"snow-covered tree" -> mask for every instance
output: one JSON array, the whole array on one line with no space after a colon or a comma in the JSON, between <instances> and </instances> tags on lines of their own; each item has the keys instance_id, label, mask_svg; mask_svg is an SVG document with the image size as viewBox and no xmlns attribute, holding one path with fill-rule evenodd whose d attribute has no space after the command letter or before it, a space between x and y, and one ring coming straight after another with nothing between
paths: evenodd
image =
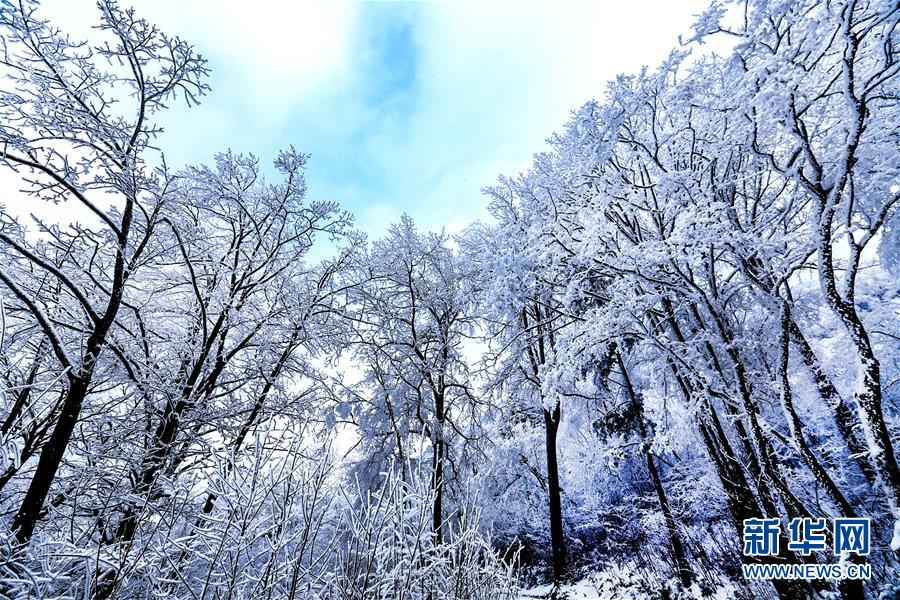
<instances>
[{"instance_id":1,"label":"snow-covered tree","mask_svg":"<svg viewBox=\"0 0 900 600\"><path fill-rule=\"evenodd\" d=\"M104 43L89 45L74 41L40 18L34 2L22 1L1 6L2 63L6 73L0 104L0 164L21 176L26 198L76 205L87 218L85 226L36 224L45 244L35 247L16 231L5 232L2 242L55 284L49 287L74 300L76 311L60 322L47 311L47 300L38 297L32 282L5 270L0 279L11 295L32 314L67 381L52 431L42 446L38 463L11 526L22 544L30 540L78 420L100 358L126 297L130 279L140 266L151 234L158 225L159 211L170 195L170 178L164 171L153 170L145 157L158 130L154 120L167 102L180 97L192 103L206 92L204 62L188 43L170 36L111 1L99 3Z\"/></svg>"},{"instance_id":2,"label":"snow-covered tree","mask_svg":"<svg viewBox=\"0 0 900 600\"><path fill-rule=\"evenodd\" d=\"M343 403L358 427L365 454L363 461L368 469L380 473L389 459L402 466L412 459L423 460L428 454L433 488L432 532L439 543L447 520L453 518L453 496L464 486L472 445L479 434L476 428L480 409L470 377L465 344L471 332L473 319L466 293L464 265L449 247L446 234L421 234L407 215L400 222L390 227L386 237L373 243L356 276L359 283L351 293L353 308L348 316L356 323L350 347L363 372L362 385L348 391Z\"/></svg>"}]
</instances>

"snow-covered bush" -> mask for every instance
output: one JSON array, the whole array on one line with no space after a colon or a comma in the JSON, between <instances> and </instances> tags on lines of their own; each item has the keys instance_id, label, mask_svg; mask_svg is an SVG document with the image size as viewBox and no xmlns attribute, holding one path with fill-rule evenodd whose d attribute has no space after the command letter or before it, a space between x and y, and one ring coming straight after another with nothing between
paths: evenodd
<instances>
[{"instance_id":1,"label":"snow-covered bush","mask_svg":"<svg viewBox=\"0 0 900 600\"><path fill-rule=\"evenodd\" d=\"M480 512L470 496L460 510L445 519L443 543L434 544L430 511L434 492L427 480L414 470L409 479L404 480L399 469L393 468L384 474L383 483L373 491L355 496L348 493L343 494L346 505L341 515L341 533L337 554L336 578L328 590L330 597L380 599L466 599L503 600L517 597L517 581L514 569L515 555L504 561L479 529Z\"/></svg>"}]
</instances>

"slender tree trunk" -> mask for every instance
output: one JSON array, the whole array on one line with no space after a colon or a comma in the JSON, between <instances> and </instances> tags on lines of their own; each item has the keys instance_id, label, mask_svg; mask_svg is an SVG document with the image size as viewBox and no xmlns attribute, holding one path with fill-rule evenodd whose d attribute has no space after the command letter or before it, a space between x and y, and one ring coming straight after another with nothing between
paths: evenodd
<instances>
[{"instance_id":1,"label":"slender tree trunk","mask_svg":"<svg viewBox=\"0 0 900 600\"><path fill-rule=\"evenodd\" d=\"M124 253L127 245L133 214L135 200L128 198L125 205L117 237L118 246L115 261L109 300L101 318L96 321L94 328L85 343L81 366L74 367L77 372L70 372L68 390L62 405L60 415L48 441L43 448L34 475L20 507L13 519L12 526L17 542L23 546L29 543L64 454L78 421L83 403L87 395L97 362L110 329L121 305L126 281L128 275Z\"/></svg>"},{"instance_id":2,"label":"slender tree trunk","mask_svg":"<svg viewBox=\"0 0 900 600\"><path fill-rule=\"evenodd\" d=\"M828 306L841 322L849 337L857 358L858 372L855 399L859 416L870 452L870 458L876 470L876 482L881 487L896 523L900 528L900 472L891 439L882 411L882 390L880 378L880 364L876 357L867 331L859 316L854 303L854 278L848 270L846 298L842 297L837 288L834 269L832 245L832 220L847 177L846 173L827 193L823 188L818 190L819 215L818 234L818 258L817 265L822 292ZM852 270L858 269L858 263L849 262L847 269Z\"/></svg>"},{"instance_id":3,"label":"slender tree trunk","mask_svg":"<svg viewBox=\"0 0 900 600\"><path fill-rule=\"evenodd\" d=\"M0 493L6 485L19 470L30 458L42 448L44 441L44 436L47 431L55 422L60 408L68 393L68 387L64 387L60 392L57 399L49 408L45 416L39 421L31 422L26 430L21 432L22 444L18 464L12 463L0 475ZM38 521L43 517L39 514Z\"/></svg>"},{"instance_id":4,"label":"slender tree trunk","mask_svg":"<svg viewBox=\"0 0 900 600\"><path fill-rule=\"evenodd\" d=\"M752 399L744 365L730 332L723 320L713 307L708 306L717 333L721 339L731 363L743 409L747 415L754 441L759 452L763 478L762 485L771 485L778 492L790 518L803 517L810 517L811 513L792 492L782 474L769 439L765 435L759 422L758 408Z\"/></svg>"},{"instance_id":5,"label":"slender tree trunk","mask_svg":"<svg viewBox=\"0 0 900 600\"><path fill-rule=\"evenodd\" d=\"M774 490L764 483L763 470L741 414L732 398L723 401L726 413L735 429L746 461L748 471L766 514L777 514L777 504ZM707 340L702 344L714 369L723 382L727 384L729 380L714 348L711 342ZM701 330L707 330L696 303L690 302L690 309L695 322L695 326ZM677 330L677 323L672 315L669 320ZM684 337L677 333L683 343ZM671 315L671 307L667 310Z\"/></svg>"},{"instance_id":6,"label":"slender tree trunk","mask_svg":"<svg viewBox=\"0 0 900 600\"><path fill-rule=\"evenodd\" d=\"M230 445L229 459L224 466L224 477L228 476L234 467L238 455L247 437L256 425L274 383L282 373L291 354L295 349L302 330L299 326L293 333L255 400L253 407ZM185 539L192 539L196 532L204 523L208 515L213 511L217 498L216 493L210 492L206 498L200 515L198 515ZM173 581L177 578L179 569L189 554L189 550L186 544L175 560L171 564L168 580ZM96 600L105 600L113 590L112 586L108 584L102 587L98 586L95 596Z\"/></svg>"},{"instance_id":7,"label":"slender tree trunk","mask_svg":"<svg viewBox=\"0 0 900 600\"><path fill-rule=\"evenodd\" d=\"M646 449L645 454L647 467L666 523L669 539L672 549L673 557L681 583L686 588L690 587L694 575L688 563L683 544L677 530L677 525L669 503L652 453Z\"/></svg>"},{"instance_id":8,"label":"slender tree trunk","mask_svg":"<svg viewBox=\"0 0 900 600\"><path fill-rule=\"evenodd\" d=\"M870 460L865 442L859 438L856 428L858 422L851 409L840 395L827 373L823 369L818 358L795 320L789 315L790 336L799 351L804 364L810 372L819 395L832 410L835 423L853 458L870 484L875 483L875 473ZM788 288L786 298L782 299L776 288L775 278L759 258L741 261L744 272L759 288L766 297L780 305L783 301L793 301Z\"/></svg>"},{"instance_id":9,"label":"slender tree trunk","mask_svg":"<svg viewBox=\"0 0 900 600\"><path fill-rule=\"evenodd\" d=\"M743 466L729 441L715 408L710 401L708 394L704 394L701 405L702 411L698 419L698 429L726 496L728 506L736 531L741 533L744 519L761 518L764 513L757 500L745 475ZM772 583L780 600L801 600L810 597L810 588L799 581L787 580L774 580ZM667 363L686 402L690 401L695 392L688 379L681 375L680 368L671 359ZM675 318L670 304L665 303L666 316L673 334L679 342L684 343L685 339ZM780 553L776 560L789 564L797 562L796 556L788 550L786 537L782 533L782 539L779 545ZM747 557L749 562L760 562L754 557Z\"/></svg>"},{"instance_id":10,"label":"slender tree trunk","mask_svg":"<svg viewBox=\"0 0 900 600\"><path fill-rule=\"evenodd\" d=\"M165 464L178 432L181 418L188 405L188 401L180 397L176 403L167 402L166 409L159 425L155 431L150 452L146 455L142 461L137 483L133 486L132 495L143 498L149 494ZM139 513L134 506L130 505L117 526L114 539L119 542L129 542L133 539L137 529Z\"/></svg>"},{"instance_id":11,"label":"slender tree trunk","mask_svg":"<svg viewBox=\"0 0 900 600\"><path fill-rule=\"evenodd\" d=\"M714 407L706 400L704 404L706 408L705 415L699 421L699 429L708 453L716 469L717 474L726 496L730 513L738 533L742 532L744 520L763 518L763 512L752 492L743 470L725 433ZM772 584L781 600L801 600L810 597L810 588L801 581L785 580L773 580ZM774 560L788 564L797 563L797 557L787 549L787 539L783 532L779 547L779 556ZM758 557L746 557L748 562L759 562ZM681 386L683 392L688 388Z\"/></svg>"},{"instance_id":12,"label":"slender tree trunk","mask_svg":"<svg viewBox=\"0 0 900 600\"><path fill-rule=\"evenodd\" d=\"M431 482L434 493L432 516L433 520L432 525L433 540L435 545L439 545L443 542L442 533L442 499L444 471L444 459L445 445L440 434L437 434L434 443L432 482Z\"/></svg>"},{"instance_id":13,"label":"slender tree trunk","mask_svg":"<svg viewBox=\"0 0 900 600\"><path fill-rule=\"evenodd\" d=\"M884 492L895 521L900 522L900 474L890 434L885 423L881 406L882 400L882 391L880 377L880 364L874 354L869 337L855 310L850 308L846 313L847 328L856 347L860 366L856 395L856 404L870 451L871 459L877 471L877 479Z\"/></svg>"},{"instance_id":14,"label":"slender tree trunk","mask_svg":"<svg viewBox=\"0 0 900 600\"><path fill-rule=\"evenodd\" d=\"M780 351L778 369L778 374L781 390L781 399L783 407L795 446L803 461L811 471L816 480L839 509L842 515L848 517L855 517L855 512L846 498L814 454L808 444L803 433L803 425L793 405L793 395L788 373L790 344L790 311L787 301L782 301Z\"/></svg>"},{"instance_id":15,"label":"slender tree trunk","mask_svg":"<svg viewBox=\"0 0 900 600\"><path fill-rule=\"evenodd\" d=\"M34 475L20 507L13 520L12 526L17 542L24 546L30 541L37 521L73 432L77 424L82 404L86 396L93 370L93 365L85 367L87 372L70 380L68 389L60 415L48 441L44 444Z\"/></svg>"},{"instance_id":16,"label":"slender tree trunk","mask_svg":"<svg viewBox=\"0 0 900 600\"><path fill-rule=\"evenodd\" d=\"M738 466L744 463L749 474L752 485L760 501L764 514L774 515L778 513L777 501L775 496L776 490L766 483L762 466L741 415L733 399L724 399L723 404L730 422L733 424L743 456L733 455L733 459ZM729 380L711 342L705 341L703 345L712 366L721 379L723 383L728 384ZM686 340L675 318L670 301L664 297L663 304L671 329L679 342L684 344ZM701 330L707 330L696 304L690 302L689 307L694 320L694 325ZM712 394L708 394L706 402L712 407L710 398Z\"/></svg>"},{"instance_id":17,"label":"slender tree trunk","mask_svg":"<svg viewBox=\"0 0 900 600\"><path fill-rule=\"evenodd\" d=\"M226 324L229 311L226 307L220 312L211 331L203 341L202 352L194 359L192 365L187 359L182 364L180 387L177 399L168 398L163 413L150 441L150 447L142 459L136 483L132 486L131 495L146 500L171 457L174 445L180 432L182 419L185 414L199 399L212 393L218 377L224 369L225 365L221 346L229 330ZM140 515L134 504L129 504L116 529L114 537L115 542L131 542L135 536ZM219 347L212 368L205 378L201 379L203 368L215 351L214 347L218 341Z\"/></svg>"},{"instance_id":18,"label":"slender tree trunk","mask_svg":"<svg viewBox=\"0 0 900 600\"><path fill-rule=\"evenodd\" d=\"M17 542L22 545L27 545L32 537L35 525L40 516L64 454L78 421L82 405L87 395L101 349L121 302L124 283L123 277L124 261L120 255L117 260L115 281L112 294L104 316L97 325L87 341L82 365L69 378L68 388L59 417L49 439L42 449L36 470L21 505L12 522L12 526ZM123 227L130 221L130 210L126 209Z\"/></svg>"},{"instance_id":19,"label":"slender tree trunk","mask_svg":"<svg viewBox=\"0 0 900 600\"><path fill-rule=\"evenodd\" d=\"M816 224L817 266L820 286L826 303L841 322L849 337L856 354L858 364L855 396L857 408L879 485L883 491L895 522L895 527L900 528L900 471L882 410L882 390L880 378L880 364L876 357L868 333L855 307L855 282L863 247L851 238L850 254L844 268L843 296L838 289L833 252L833 235L836 215L848 202L852 208L856 200L852 176L869 111L864 98L859 95L854 76L860 40L854 33L854 10L844 10L841 32L845 46L842 58L842 96L849 113L845 117L846 138L833 172L826 176L821 161L809 161L814 176L807 186L815 197L818 220ZM794 131L799 131L806 155L815 156L802 119L795 115ZM869 240L879 227L870 222Z\"/></svg>"},{"instance_id":20,"label":"slender tree trunk","mask_svg":"<svg viewBox=\"0 0 900 600\"><path fill-rule=\"evenodd\" d=\"M445 407L445 389L442 384L436 388L434 395L436 424L434 433L433 464L432 480L431 484L435 494L433 504L432 516L433 520L432 528L434 543L438 545L442 543L442 527L443 521L442 506L444 483L444 467L446 448L444 437Z\"/></svg>"},{"instance_id":21,"label":"slender tree trunk","mask_svg":"<svg viewBox=\"0 0 900 600\"><path fill-rule=\"evenodd\" d=\"M644 455L648 471L656 493L659 504L665 520L675 566L682 584L686 588L690 587L694 575L688 563L684 547L677 529L677 525L652 453L650 448L651 440L647 439L647 432L644 422L643 403L641 398L635 390L621 355L617 352L616 357L630 403L634 406L636 410L641 440L641 450Z\"/></svg>"},{"instance_id":22,"label":"slender tree trunk","mask_svg":"<svg viewBox=\"0 0 900 600\"><path fill-rule=\"evenodd\" d=\"M557 435L560 422L560 405L557 401L553 411L543 409L546 433L546 454L548 478L549 508L553 573L554 582L557 586L563 582L567 574L567 555L564 534L561 501L561 493L559 479L557 449Z\"/></svg>"},{"instance_id":23,"label":"slender tree trunk","mask_svg":"<svg viewBox=\"0 0 900 600\"><path fill-rule=\"evenodd\" d=\"M804 364L810 372L817 390L822 398L832 409L837 427L849 449L853 458L866 478L872 484L875 480L875 472L869 457L869 451L864 441L859 438L856 429L858 421L852 410L840 395L830 378L824 371L816 355L794 320L790 318L790 335L798 349L802 360Z\"/></svg>"}]
</instances>

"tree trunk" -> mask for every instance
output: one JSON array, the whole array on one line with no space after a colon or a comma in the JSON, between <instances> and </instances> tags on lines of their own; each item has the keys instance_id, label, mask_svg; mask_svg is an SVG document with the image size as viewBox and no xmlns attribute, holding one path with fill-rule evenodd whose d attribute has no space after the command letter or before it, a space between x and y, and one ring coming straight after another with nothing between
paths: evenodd
<instances>
[{"instance_id":1,"label":"tree trunk","mask_svg":"<svg viewBox=\"0 0 900 600\"><path fill-rule=\"evenodd\" d=\"M823 467L809 446L804 436L802 423L793 405L793 396L788 374L790 342L790 310L787 301L782 301L780 352L778 367L778 376L781 388L781 400L794 444L803 461L811 471L816 480L839 509L842 515L848 517L855 517L855 511L834 481Z\"/></svg>"},{"instance_id":2,"label":"tree trunk","mask_svg":"<svg viewBox=\"0 0 900 600\"><path fill-rule=\"evenodd\" d=\"M815 385L822 399L831 407L834 414L835 423L853 458L866 478L871 483L875 483L875 472L869 457L869 451L864 442L860 438L855 428L858 422L851 409L840 395L831 380L822 368L816 355L794 320L790 318L790 331L791 337L799 351L801 359L811 374Z\"/></svg>"},{"instance_id":3,"label":"tree trunk","mask_svg":"<svg viewBox=\"0 0 900 600\"><path fill-rule=\"evenodd\" d=\"M763 469L741 415L733 399L723 399L723 404L730 422L733 424L744 457L733 454L730 459L740 469L741 462L745 464L750 477L751 489L756 491L764 514L774 515L778 513L775 490L765 483ZM725 385L730 383L712 344L707 340L703 344L712 366ZM677 340L684 344L686 340L675 318L671 303L667 298L663 298L663 305L671 328ZM694 319L694 326L705 331L706 327L695 303L691 302L689 307ZM713 394L705 394L706 401L712 411L711 398ZM720 438L727 439L723 430ZM716 416L717 425L721 428L721 424Z\"/></svg>"},{"instance_id":4,"label":"tree trunk","mask_svg":"<svg viewBox=\"0 0 900 600\"><path fill-rule=\"evenodd\" d=\"M648 438L643 415L643 402L635 390L621 355L617 352L616 357L630 403L635 407L641 439L641 450L644 455L648 471L656 493L659 504L665 520L673 558L681 583L686 588L690 587L694 575L688 563L682 542L677 529L677 525L662 483L650 446L651 442Z\"/></svg>"},{"instance_id":5,"label":"tree trunk","mask_svg":"<svg viewBox=\"0 0 900 600\"><path fill-rule=\"evenodd\" d=\"M875 356L868 335L853 309L848 318L851 337L857 347L860 370L856 395L857 408L870 451L871 458L877 471L877 479L881 485L895 520L900 522L900 471L894 452L893 444L882 413L882 391L880 377L880 364Z\"/></svg>"},{"instance_id":6,"label":"tree trunk","mask_svg":"<svg viewBox=\"0 0 900 600\"><path fill-rule=\"evenodd\" d=\"M118 249L116 255L109 300L102 317L95 322L95 326L85 343L82 363L69 372L69 385L59 418L48 441L43 448L33 477L22 503L13 520L12 526L17 542L23 546L29 544L36 523L39 518L62 459L80 415L80 411L88 392L96 364L106 340L107 335L121 306L126 280L128 275L124 253L133 216L134 200L128 197L125 205L118 234Z\"/></svg>"},{"instance_id":7,"label":"tree trunk","mask_svg":"<svg viewBox=\"0 0 900 600\"><path fill-rule=\"evenodd\" d=\"M745 476L743 467L726 435L715 408L710 401L708 395L703 395L701 406L704 410L698 418L698 429L726 496L728 506L736 531L741 533L744 519L761 518L764 514ZM810 597L810 589L800 581L786 580L774 580L772 584L781 600L800 600ZM690 402L695 391L687 379L681 374L678 365L669 359L667 363L686 402ZM787 563L797 563L795 554L787 550L787 540L783 533L779 546L780 552L777 561ZM676 320L670 304L666 304L667 319L676 339L683 343L685 339ZM754 557L747 557L750 562L760 562Z\"/></svg>"},{"instance_id":8,"label":"tree trunk","mask_svg":"<svg viewBox=\"0 0 900 600\"><path fill-rule=\"evenodd\" d=\"M819 360L797 323L789 315L790 336L799 350L802 360L812 376L813 381L820 396L832 410L836 426L848 447L853 458L870 484L875 483L875 473L868 455L868 449L856 431L857 420L827 374L823 369ZM776 287L775 278L759 258L740 261L745 273L762 291L767 297L778 303L793 301L789 289L786 289L786 298L781 298Z\"/></svg>"},{"instance_id":9,"label":"tree trunk","mask_svg":"<svg viewBox=\"0 0 900 600\"><path fill-rule=\"evenodd\" d=\"M137 481L132 490L132 495L146 500L167 460L172 446L178 433L181 417L190 404L182 397L174 404L169 400L160 423L154 434L151 449L142 461ZM117 526L114 539L119 542L129 542L133 539L136 532L140 513L136 511L134 505L130 505Z\"/></svg>"},{"instance_id":10,"label":"tree trunk","mask_svg":"<svg viewBox=\"0 0 900 600\"><path fill-rule=\"evenodd\" d=\"M677 525L665 492L653 455L648 449L645 453L647 467L665 520L673 557L681 583L686 588L690 587L693 577L693 573L688 563L684 548L677 530Z\"/></svg>"},{"instance_id":11,"label":"tree trunk","mask_svg":"<svg viewBox=\"0 0 900 600\"><path fill-rule=\"evenodd\" d=\"M759 454L763 478L761 482L763 486L771 485L777 492L785 506L789 518L810 517L811 513L793 493L790 489L777 462L770 440L765 435L759 422L758 408L752 398L744 364L724 319L715 310L713 306L707 305L710 315L730 360L743 409L747 415L754 441Z\"/></svg>"},{"instance_id":12,"label":"tree trunk","mask_svg":"<svg viewBox=\"0 0 900 600\"><path fill-rule=\"evenodd\" d=\"M557 401L553 411L543 410L546 432L546 453L548 480L549 506L553 575L554 584L558 585L563 582L567 574L567 555L564 535L558 467L557 446L557 436L560 419L560 405Z\"/></svg>"},{"instance_id":13,"label":"tree trunk","mask_svg":"<svg viewBox=\"0 0 900 600\"><path fill-rule=\"evenodd\" d=\"M93 372L93 360L91 360L80 375L70 380L68 389L59 418L49 439L42 449L36 470L21 505L12 522L12 526L17 542L22 545L27 545L31 538L36 524L72 434L77 424L80 412Z\"/></svg>"},{"instance_id":14,"label":"tree trunk","mask_svg":"<svg viewBox=\"0 0 900 600\"><path fill-rule=\"evenodd\" d=\"M434 395L436 421L434 435L432 486L434 493L433 509L432 513L433 521L432 528L434 543L437 545L442 543L442 527L443 521L442 506L444 482L444 465L446 449L444 438L445 406L445 398L446 390L443 386L443 377L438 377L442 385L437 386Z\"/></svg>"},{"instance_id":15,"label":"tree trunk","mask_svg":"<svg viewBox=\"0 0 900 600\"><path fill-rule=\"evenodd\" d=\"M44 344L40 342L37 349L38 354L35 358L25 382L23 383L19 392L15 395L16 399L7 416L0 428L0 434L7 434L18 419L21 413L26 407L34 385L41 362L41 352Z\"/></svg>"},{"instance_id":16,"label":"tree trunk","mask_svg":"<svg viewBox=\"0 0 900 600\"><path fill-rule=\"evenodd\" d=\"M442 542L442 503L444 456L445 446L440 434L436 434L434 445L432 482L434 493L432 516L433 518L432 529L434 544L439 546Z\"/></svg>"},{"instance_id":17,"label":"tree trunk","mask_svg":"<svg viewBox=\"0 0 900 600\"><path fill-rule=\"evenodd\" d=\"M832 221L836 203L835 194L839 197L846 181L841 181L828 191L818 189L819 201L818 259L817 264L821 288L827 304L841 322L855 350L858 366L857 385L855 395L857 409L870 452L871 461L876 470L877 482L882 489L895 521L900 523L900 470L894 452L892 441L882 413L882 391L880 377L880 364L875 356L869 336L857 312L854 302L853 276L847 278L848 283L845 299L838 291L835 279L832 245ZM852 270L858 268L858 264L850 263L847 268Z\"/></svg>"}]
</instances>

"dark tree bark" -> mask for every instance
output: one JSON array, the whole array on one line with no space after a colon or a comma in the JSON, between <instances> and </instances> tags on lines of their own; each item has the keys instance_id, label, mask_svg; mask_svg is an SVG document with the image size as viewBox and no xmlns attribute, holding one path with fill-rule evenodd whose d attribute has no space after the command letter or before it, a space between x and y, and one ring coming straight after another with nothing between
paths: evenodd
<instances>
[{"instance_id":1,"label":"dark tree bark","mask_svg":"<svg viewBox=\"0 0 900 600\"><path fill-rule=\"evenodd\" d=\"M838 392L830 378L824 371L817 357L796 322L791 317L790 322L790 332L791 338L799 350L800 356L804 364L810 372L817 390L824 401L831 407L834 414L835 423L853 458L866 478L871 484L875 482L875 472L869 456L869 451L864 441L860 439L857 431L858 421L851 409Z\"/></svg>"},{"instance_id":2,"label":"dark tree bark","mask_svg":"<svg viewBox=\"0 0 900 600\"><path fill-rule=\"evenodd\" d=\"M547 468L548 498L551 536L551 549L554 585L558 586L564 581L568 573L568 563L562 512L561 491L559 479L557 443L558 428L561 420L561 410L560 401L556 401L551 411L546 405L546 400L540 392L541 365L546 364L548 351L553 347L555 340L548 316L539 303L535 302L530 308L523 309L521 313L522 330L529 334L529 341L525 346L525 352L530 365L531 373L530 381L537 389L541 401L545 427L545 449Z\"/></svg>"},{"instance_id":3,"label":"dark tree bark","mask_svg":"<svg viewBox=\"0 0 900 600\"><path fill-rule=\"evenodd\" d=\"M12 526L17 542L25 546L30 540L66 448L77 423L80 412L90 381L90 373L85 377L80 377L70 381L68 391L58 420L49 439L42 450L35 473L18 510L13 519Z\"/></svg>"},{"instance_id":4,"label":"dark tree bark","mask_svg":"<svg viewBox=\"0 0 900 600\"><path fill-rule=\"evenodd\" d=\"M34 474L19 509L13 518L12 527L18 544L26 545L30 541L37 521L41 513L65 451L77 424L82 406L89 389L97 362L106 343L106 338L120 308L128 272L124 253L127 246L132 222L135 200L129 197L126 202L118 232L118 244L109 299L102 317L98 319L86 342L81 365L70 365L62 350L57 352L69 374L68 390L62 405L60 415L48 441L44 446Z\"/></svg>"},{"instance_id":5,"label":"dark tree bark","mask_svg":"<svg viewBox=\"0 0 900 600\"><path fill-rule=\"evenodd\" d=\"M787 302L783 302L781 320L780 353L778 367L778 376L781 388L781 399L793 440L795 446L803 461L811 471L816 480L823 488L844 516L855 517L855 512L850 503L824 468L807 443L803 430L803 425L793 406L793 395L788 373L790 342L790 310Z\"/></svg>"},{"instance_id":6,"label":"dark tree bark","mask_svg":"<svg viewBox=\"0 0 900 600\"><path fill-rule=\"evenodd\" d=\"M621 355L618 351L616 356L619 368L622 375L629 401L636 409L639 430L641 438L641 448L658 501L665 520L673 558L680 581L685 588L690 587L694 574L689 565L681 538L677 529L677 525L652 453L650 449L651 439L649 441L643 414L643 401L635 390Z\"/></svg>"},{"instance_id":7,"label":"dark tree bark","mask_svg":"<svg viewBox=\"0 0 900 600\"><path fill-rule=\"evenodd\" d=\"M857 231L860 235L858 240L853 234L846 236L850 254L839 269L835 264L833 236L837 219L844 219L842 212L858 205L853 177L858 151L871 114L865 91L857 88L854 76L861 40L855 32L857 11L845 9L842 13L839 35L840 43L844 48L841 59L842 77L839 91L849 111L845 116L846 136L837 149L836 160L824 160L821 154L830 148L818 148L810 136L811 127L803 120L809 116L794 110L790 126L798 144L798 149L806 158L799 180L809 193L814 203L817 267L819 282L825 302L839 320L848 335L857 360L858 382L854 395L859 419L862 424L876 478L894 519L900 522L900 470L882 409L882 386L880 376L880 364L876 356L868 332L855 306L855 285L863 250L875 237L900 195L886 196L878 209L867 215L868 226ZM838 290L837 271L843 271L843 290Z\"/></svg>"},{"instance_id":8,"label":"dark tree bark","mask_svg":"<svg viewBox=\"0 0 900 600\"><path fill-rule=\"evenodd\" d=\"M759 422L759 410L752 398L745 366L734 340L732 333L723 316L716 309L712 302L706 301L706 307L713 323L715 332L721 340L730 362L742 408L750 425L750 432L760 459L761 473L760 489L763 494L771 487L777 493L785 507L790 518L811 517L810 512L788 486L777 460L771 442L765 434ZM771 512L773 517L777 512Z\"/></svg>"},{"instance_id":9,"label":"dark tree bark","mask_svg":"<svg viewBox=\"0 0 900 600\"><path fill-rule=\"evenodd\" d=\"M728 508L737 532L741 532L746 519L761 518L766 514L754 494L750 483L745 475L744 468L726 434L715 408L709 399L711 394L694 389L689 379L682 375L679 366L670 359L667 362L683 398L688 401L695 396L702 398L702 411L698 418L698 429L726 496ZM781 600L805 599L810 597L812 590L801 581L783 580L774 580L772 584ZM664 307L667 321L674 336L679 342L684 343L685 339L672 310L671 304L667 303ZM782 534L777 562L792 563L797 562L797 557L787 549L787 538ZM759 562L756 557L747 557L750 562ZM765 497L760 493L760 501Z\"/></svg>"},{"instance_id":10,"label":"dark tree bark","mask_svg":"<svg viewBox=\"0 0 900 600\"><path fill-rule=\"evenodd\" d=\"M445 396L446 390L443 384L443 375L439 374L433 388L435 408L435 424L433 434L433 464L431 485L434 492L434 498L432 510L432 530L434 543L439 546L443 541L442 529L443 521L443 505L444 473L446 446L444 437L445 413ZM429 382L435 379L429 375Z\"/></svg>"},{"instance_id":11,"label":"dark tree bark","mask_svg":"<svg viewBox=\"0 0 900 600\"><path fill-rule=\"evenodd\" d=\"M788 318L790 338L796 345L803 363L809 371L819 395L831 409L838 430L845 442L854 460L870 484L875 484L875 474L865 442L859 438L857 427L859 422L848 405L838 392L831 379L824 370L817 356L791 314ZM790 290L786 288L786 300L782 299L777 292L775 279L760 259L755 257L751 259L741 259L741 266L744 273L768 298L773 299L780 305L784 301L793 302Z\"/></svg>"},{"instance_id":12,"label":"dark tree bark","mask_svg":"<svg viewBox=\"0 0 900 600\"><path fill-rule=\"evenodd\" d=\"M561 500L561 491L559 479L557 447L557 435L561 416L560 405L558 401L552 411L545 409L543 411L546 433L546 452L550 526L553 575L554 583L558 585L564 581L567 575L567 555L563 523Z\"/></svg>"},{"instance_id":13,"label":"dark tree bark","mask_svg":"<svg viewBox=\"0 0 900 600\"><path fill-rule=\"evenodd\" d=\"M432 480L431 484L435 494L433 503L432 518L432 529L434 542L437 546L443 542L442 529L443 520L442 511L444 467L444 454L445 448L443 440L438 435L434 441L433 460L433 467Z\"/></svg>"}]
</instances>

